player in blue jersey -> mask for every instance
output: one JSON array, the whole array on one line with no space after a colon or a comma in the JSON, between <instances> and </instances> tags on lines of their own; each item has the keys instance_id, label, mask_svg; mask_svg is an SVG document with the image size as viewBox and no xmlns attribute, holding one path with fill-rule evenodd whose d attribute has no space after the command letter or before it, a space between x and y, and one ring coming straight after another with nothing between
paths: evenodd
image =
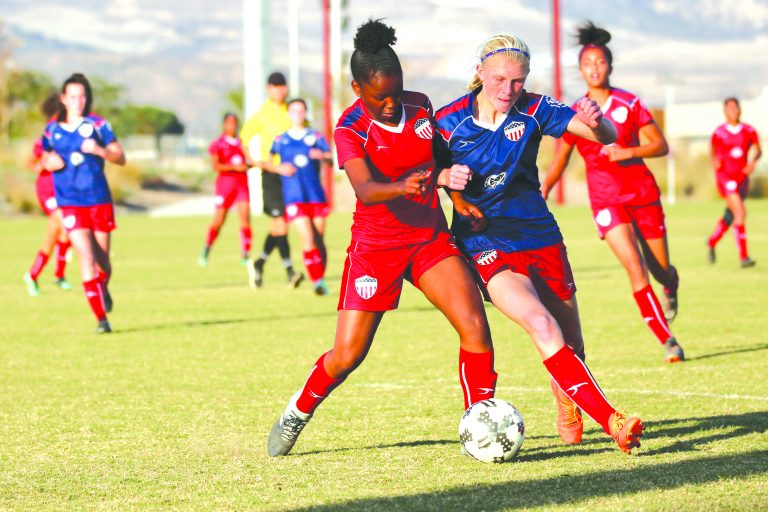
<instances>
[{"instance_id":1,"label":"player in blue jersey","mask_svg":"<svg viewBox=\"0 0 768 512\"><path fill-rule=\"evenodd\" d=\"M60 99L62 105L54 121L48 124L42 139L44 167L53 173L54 189L57 203L62 213L63 223L79 259L85 294L89 304L98 321L97 333L111 332L106 314L113 306L107 287L111 273L111 264L109 256L110 234L115 228L112 198L104 172L105 160L118 165L125 165L124 153L108 122L104 119L91 113L92 97L90 84L84 75L76 73L65 80L62 86Z\"/></svg>"},{"instance_id":2,"label":"player in blue jersey","mask_svg":"<svg viewBox=\"0 0 768 512\"><path fill-rule=\"evenodd\" d=\"M609 145L616 139L616 129L603 115L595 102L585 98L576 105L576 111L551 98L526 91L524 85L529 72L530 51L525 42L510 33L490 37L482 46L475 76L469 87L470 92L436 112L438 127L449 153L446 164L467 165L473 173L470 183L462 192L450 192L455 206L452 229L462 250L471 261L492 301L504 314L524 328L536 346L552 379L552 388L558 403L558 431L566 444L580 444L583 428L580 409L597 421L625 453L638 446L644 426L639 418L627 418L610 405L584 363L584 347L575 295L576 290L561 233L541 194L536 159L540 142L544 135L559 137L567 132Z\"/></svg>"},{"instance_id":3,"label":"player in blue jersey","mask_svg":"<svg viewBox=\"0 0 768 512\"><path fill-rule=\"evenodd\" d=\"M325 295L329 292L324 278L326 264L324 240L325 220L329 213L329 206L320 180L321 160L331 161L332 156L328 143L322 135L307 126L307 107L304 99L293 99L288 104L288 114L291 120L291 128L276 138L269 153L279 156L281 164L276 166L268 162L259 163L262 169L280 174L286 219L295 226L302 242L303 260L316 294Z\"/></svg>"}]
</instances>

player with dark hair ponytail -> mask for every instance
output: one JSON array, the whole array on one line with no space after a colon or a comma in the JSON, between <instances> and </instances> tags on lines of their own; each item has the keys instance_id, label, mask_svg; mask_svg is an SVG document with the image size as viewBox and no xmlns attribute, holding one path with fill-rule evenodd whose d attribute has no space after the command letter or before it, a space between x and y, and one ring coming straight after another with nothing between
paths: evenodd
<instances>
[{"instance_id":1,"label":"player with dark hair ponytail","mask_svg":"<svg viewBox=\"0 0 768 512\"><path fill-rule=\"evenodd\" d=\"M632 93L611 86L609 78L612 71L612 53L606 45L612 39L608 31L588 22L578 29L577 36L581 49L579 55L580 72L588 87L585 97L598 102L606 117L617 127L618 138L615 144L607 145L566 134L546 174L541 190L545 198L561 176L575 146L585 160L587 182L593 216L600 238L605 240L627 272L635 301L646 324L665 351L664 360L670 362L684 361L684 353L670 329L669 323L677 314L677 293L679 282L677 270L670 262L664 213L660 200L660 192L654 177L642 159L665 156L668 152L668 146L663 134L643 102ZM649 271L664 288L666 307L664 311L649 281Z\"/></svg>"},{"instance_id":2,"label":"player with dark hair ponytail","mask_svg":"<svg viewBox=\"0 0 768 512\"><path fill-rule=\"evenodd\" d=\"M295 394L269 434L268 451L271 456L287 455L318 405L364 360L384 313L397 307L404 279L409 280L442 312L458 332L461 346L459 364L465 409L474 402L493 397L496 381L490 332L479 292L450 234L437 194L438 185L461 191L467 182L470 173L464 165L438 170L433 152L434 119L430 101L424 94L403 90L403 78L399 60L391 47L396 41L394 30L379 20L370 20L358 28L351 63L353 77L352 88L359 99L341 115L334 132L340 166L345 170L358 198L352 228L352 239L343 271L336 335L333 348L319 358L301 389Z\"/></svg>"}]
</instances>

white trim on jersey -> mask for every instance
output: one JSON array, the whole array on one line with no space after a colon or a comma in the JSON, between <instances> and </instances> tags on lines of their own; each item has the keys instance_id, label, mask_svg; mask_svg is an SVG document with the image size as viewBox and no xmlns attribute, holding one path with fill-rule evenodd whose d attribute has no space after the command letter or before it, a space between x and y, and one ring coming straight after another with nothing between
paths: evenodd
<instances>
[{"instance_id":1,"label":"white trim on jersey","mask_svg":"<svg viewBox=\"0 0 768 512\"><path fill-rule=\"evenodd\" d=\"M403 103L401 113L401 118L397 126L393 127L379 122L372 118L371 119L372 123L376 124L379 127L383 129L392 133L402 133L405 125L406 118L405 107Z\"/></svg>"},{"instance_id":2,"label":"white trim on jersey","mask_svg":"<svg viewBox=\"0 0 768 512\"><path fill-rule=\"evenodd\" d=\"M514 107L517 112L521 115L530 117L534 120L537 125L538 130L541 135L543 133L540 124L534 115L538 110L539 107L541 103L541 99L535 111L531 114L524 113L519 110L516 106ZM540 98L543 99L543 96Z\"/></svg>"},{"instance_id":3,"label":"white trim on jersey","mask_svg":"<svg viewBox=\"0 0 768 512\"><path fill-rule=\"evenodd\" d=\"M493 124L486 123L474 118L473 116L470 116L474 124L479 127L492 131L497 131L500 126L506 121L509 116L509 111L499 117L495 123Z\"/></svg>"}]
</instances>

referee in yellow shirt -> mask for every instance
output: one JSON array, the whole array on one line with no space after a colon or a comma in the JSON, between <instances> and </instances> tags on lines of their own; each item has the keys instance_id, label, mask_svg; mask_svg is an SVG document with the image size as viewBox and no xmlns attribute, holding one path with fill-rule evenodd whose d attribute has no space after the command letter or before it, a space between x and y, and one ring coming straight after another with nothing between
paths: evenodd
<instances>
[{"instance_id":1,"label":"referee in yellow shirt","mask_svg":"<svg viewBox=\"0 0 768 512\"><path fill-rule=\"evenodd\" d=\"M246 120L241 130L240 135L247 157L256 167L260 167L259 163L271 158L270 150L275 138L290 128L290 120L287 111L286 99L288 92L285 76L279 72L273 72L268 78L266 87L267 99L261 106L256 113ZM290 256L290 249L287 234L287 224L284 217L285 207L282 191L281 178L278 174L262 171L262 186L264 213L271 217L268 233L262 251L258 258L248 262L249 284L252 288L260 287L263 282L263 268L266 260L275 247L278 249L288 276L289 285L294 288L299 286L304 277L302 273L294 271Z\"/></svg>"}]
</instances>

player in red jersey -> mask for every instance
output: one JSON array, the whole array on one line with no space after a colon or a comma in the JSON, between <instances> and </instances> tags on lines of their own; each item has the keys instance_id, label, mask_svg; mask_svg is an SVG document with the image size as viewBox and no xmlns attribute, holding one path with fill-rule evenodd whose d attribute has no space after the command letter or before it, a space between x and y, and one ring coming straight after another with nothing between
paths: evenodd
<instances>
[{"instance_id":1,"label":"player in red jersey","mask_svg":"<svg viewBox=\"0 0 768 512\"><path fill-rule=\"evenodd\" d=\"M460 335L460 372L465 408L477 401L493 396L496 382L491 338L480 295L471 275L451 237L437 195L439 184L462 190L470 174L463 165L441 170L435 168L432 140L434 129L431 104L424 94L403 90L403 74L398 58L391 47L396 41L394 30L379 21L370 20L358 28L351 62L353 91L360 98L341 115L334 133L340 166L344 168L358 199L353 218L352 238L344 268L334 348L320 357L300 390L294 395L269 434L268 451L271 456L286 455L317 407L365 358L384 313L397 307L403 280L408 279L444 314Z\"/></svg>"},{"instance_id":2,"label":"player in red jersey","mask_svg":"<svg viewBox=\"0 0 768 512\"><path fill-rule=\"evenodd\" d=\"M62 217L56 201L51 173L44 168L41 161L43 154L42 140L36 139L32 153L28 161L28 166L37 176L35 184L37 197L42 210L48 218L47 228L43 243L28 273L23 276L28 292L31 296L39 296L38 277L44 268L55 245L56 250L55 271L55 285L64 290L69 290L73 287L65 278L65 272L68 251L71 244L62 223ZM43 102L42 111L46 119L51 119L59 108L59 93L53 93Z\"/></svg>"},{"instance_id":3,"label":"player in red jersey","mask_svg":"<svg viewBox=\"0 0 768 512\"><path fill-rule=\"evenodd\" d=\"M451 191L455 212L451 228L459 245L472 263L490 299L499 310L524 329L537 349L549 374L558 409L557 427L561 438L566 444L580 444L583 430L582 411L598 423L626 454L639 445L644 426L639 418L626 416L611 405L585 364L584 346L573 277L560 231L541 194L536 158L543 135L559 137L565 132L608 144L616 140L616 131L593 100L584 98L572 109L550 97L528 92L524 88L530 69L530 51L526 43L513 34L496 34L481 45L475 77L467 88L472 91L436 112L437 126L450 154L450 163L467 165L473 172L471 183L461 192Z\"/></svg>"},{"instance_id":4,"label":"player in red jersey","mask_svg":"<svg viewBox=\"0 0 768 512\"><path fill-rule=\"evenodd\" d=\"M252 239L252 233L250 223L250 200L247 176L248 166L245 153L240 140L237 136L238 130L238 117L233 113L225 113L223 120L223 133L209 145L209 151L212 161L213 170L218 173L215 185L215 209L213 219L208 231L204 247L198 260L198 264L202 267L207 266L210 250L224 223L229 209L235 204L240 222L240 234L242 262L247 265Z\"/></svg>"},{"instance_id":5,"label":"player in red jersey","mask_svg":"<svg viewBox=\"0 0 768 512\"><path fill-rule=\"evenodd\" d=\"M55 120L48 124L42 140L44 154L42 161L45 169L52 172L57 202L62 211L63 223L79 259L84 291L91 310L98 320L97 333L112 332L106 314L112 310L112 299L108 290L112 267L109 254L112 231L116 228L112 198L104 171L105 160L117 165L125 165L125 155L108 122L90 112L93 99L89 82L83 74L75 73L63 82L60 98L61 105Z\"/></svg>"},{"instance_id":6,"label":"player in red jersey","mask_svg":"<svg viewBox=\"0 0 768 512\"><path fill-rule=\"evenodd\" d=\"M725 123L717 127L711 138L711 148L718 192L725 200L727 206L725 212L708 241L710 263L715 263L716 258L715 251L716 245L733 223L737 242L741 264L743 268L753 267L756 263L748 256L745 226L746 211L744 203L749 185L749 175L754 171L756 162L762 154L758 135L753 126L740 122L741 110L737 99L732 97L724 100Z\"/></svg>"},{"instance_id":7,"label":"player in red jersey","mask_svg":"<svg viewBox=\"0 0 768 512\"><path fill-rule=\"evenodd\" d=\"M594 99L617 128L618 138L615 144L604 145L568 134L564 136L542 185L542 193L545 197L560 178L575 145L586 162L587 180L593 216L600 238L605 240L627 272L635 299L645 323L665 350L664 360L669 363L684 361L684 352L670 330L668 322L677 314L677 292L679 280L675 267L670 264L665 223L659 189L652 174L641 159L667 155L668 146L661 131L640 99L628 92L611 86L609 79L612 69L612 54L606 45L610 39L610 33L590 23L579 29L579 41L583 45L580 54L580 72L588 87L587 98ZM649 270L656 280L663 285L667 301L667 311L663 309L649 282ZM641 136L648 141L641 143Z\"/></svg>"}]
</instances>

